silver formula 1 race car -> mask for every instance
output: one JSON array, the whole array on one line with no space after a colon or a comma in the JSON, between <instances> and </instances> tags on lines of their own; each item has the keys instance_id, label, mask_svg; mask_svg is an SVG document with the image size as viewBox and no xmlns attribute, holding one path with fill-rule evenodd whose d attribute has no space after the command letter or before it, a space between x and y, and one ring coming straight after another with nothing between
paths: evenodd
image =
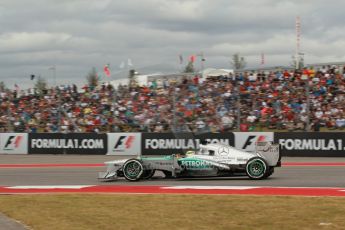
<instances>
[{"instance_id":1,"label":"silver formula 1 race car","mask_svg":"<svg viewBox=\"0 0 345 230\"><path fill-rule=\"evenodd\" d=\"M114 180L119 177L123 177L129 181L137 181L141 179L148 179L152 177L156 171L162 171L166 177L208 177L215 176L219 177L224 176L247 176L251 179L265 179L272 175L275 167L281 167L281 160L279 144L273 144L269 142L258 142L254 153L245 152L227 145L217 144L212 144L200 145L199 151L189 151L184 155L174 154L174 155L158 157L148 157L140 156L135 158L105 162L107 168L106 172L99 173L99 179Z\"/></svg>"}]
</instances>

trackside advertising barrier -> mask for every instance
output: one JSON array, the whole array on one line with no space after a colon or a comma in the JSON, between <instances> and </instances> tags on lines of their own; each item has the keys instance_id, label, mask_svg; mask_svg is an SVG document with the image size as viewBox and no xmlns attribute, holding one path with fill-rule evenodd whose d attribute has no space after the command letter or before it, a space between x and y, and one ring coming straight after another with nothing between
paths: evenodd
<instances>
[{"instance_id":1,"label":"trackside advertising barrier","mask_svg":"<svg viewBox=\"0 0 345 230\"><path fill-rule=\"evenodd\" d=\"M189 150L194 150L199 148L199 144L206 140L209 143L220 143L229 145L234 146L234 133L206 133L202 134L184 133L142 133L142 138L141 147L142 155L161 155L182 154Z\"/></svg>"},{"instance_id":2,"label":"trackside advertising barrier","mask_svg":"<svg viewBox=\"0 0 345 230\"><path fill-rule=\"evenodd\" d=\"M28 152L28 134L26 133L0 133L0 153L3 154L27 154Z\"/></svg>"},{"instance_id":3,"label":"trackside advertising barrier","mask_svg":"<svg viewBox=\"0 0 345 230\"><path fill-rule=\"evenodd\" d=\"M109 133L107 134L108 138L108 150L107 155L141 155L141 133Z\"/></svg>"},{"instance_id":4,"label":"trackside advertising barrier","mask_svg":"<svg viewBox=\"0 0 345 230\"><path fill-rule=\"evenodd\" d=\"M58 133L29 133L29 148L28 150L29 154L78 154L101 155L105 155L107 152L107 134L81 133L70 133L66 134Z\"/></svg>"},{"instance_id":5,"label":"trackside advertising barrier","mask_svg":"<svg viewBox=\"0 0 345 230\"><path fill-rule=\"evenodd\" d=\"M189 150L198 149L200 144L204 141L212 143L221 143L236 147L238 149L251 152L255 150L255 142L262 141L273 141L282 145L282 156L311 157L345 157L345 132L280 132L276 133L268 132L236 132L232 133L205 133L201 134L185 133L110 133L106 134L84 133L71 133L67 134L57 133L0 133L0 154L74 154L97 155L126 155L130 156L143 155L159 155L182 154Z\"/></svg>"},{"instance_id":6,"label":"trackside advertising barrier","mask_svg":"<svg viewBox=\"0 0 345 230\"><path fill-rule=\"evenodd\" d=\"M289 133L282 132L280 133L274 133L274 141L282 145L282 155L285 156L314 157L345 157L345 133L335 132L301 132Z\"/></svg>"}]
</instances>

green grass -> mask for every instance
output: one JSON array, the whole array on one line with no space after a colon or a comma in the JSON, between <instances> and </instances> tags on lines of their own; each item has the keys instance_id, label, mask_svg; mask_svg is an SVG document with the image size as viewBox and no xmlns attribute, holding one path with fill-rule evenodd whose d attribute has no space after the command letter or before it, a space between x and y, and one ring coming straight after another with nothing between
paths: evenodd
<instances>
[{"instance_id":1,"label":"green grass","mask_svg":"<svg viewBox=\"0 0 345 230\"><path fill-rule=\"evenodd\" d=\"M345 198L327 197L284 197L213 195L107 195L97 195L85 194L83 195L6 195L0 196L0 211L12 218L20 221L35 230L76 229L100 229L104 230L125 229L247 229L345 229Z\"/></svg>"}]
</instances>

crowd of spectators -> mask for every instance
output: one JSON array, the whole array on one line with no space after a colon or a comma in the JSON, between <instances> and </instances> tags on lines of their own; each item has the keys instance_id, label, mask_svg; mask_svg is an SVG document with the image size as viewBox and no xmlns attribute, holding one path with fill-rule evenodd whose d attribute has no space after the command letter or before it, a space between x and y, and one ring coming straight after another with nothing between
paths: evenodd
<instances>
[{"instance_id":1,"label":"crowd of spectators","mask_svg":"<svg viewBox=\"0 0 345 230\"><path fill-rule=\"evenodd\" d=\"M147 86L137 86L133 87L121 86L115 89L109 83L104 83L96 87L85 86L80 89L75 85L52 88L38 92L34 90L1 90L0 95L0 132L107 132L130 131L153 132L185 131L202 132L220 132L238 129L242 131L252 131L287 130L292 131L303 130L307 131L311 130L318 131L322 128L329 130L345 128L345 78L343 74L344 70L334 66L327 66L317 69L309 68L301 71L287 70L267 72L260 71L252 72L245 72L204 79L197 76L175 80L164 79L151 81Z\"/></svg>"}]
</instances>

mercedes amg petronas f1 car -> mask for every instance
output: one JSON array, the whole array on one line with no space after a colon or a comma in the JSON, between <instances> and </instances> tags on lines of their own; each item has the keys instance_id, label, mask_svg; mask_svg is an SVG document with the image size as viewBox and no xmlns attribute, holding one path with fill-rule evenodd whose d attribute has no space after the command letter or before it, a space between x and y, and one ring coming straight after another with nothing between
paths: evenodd
<instances>
[{"instance_id":1,"label":"mercedes amg petronas f1 car","mask_svg":"<svg viewBox=\"0 0 345 230\"><path fill-rule=\"evenodd\" d=\"M279 144L273 144L269 142L258 142L256 146L255 152L251 153L242 151L226 145L218 144L212 144L200 145L199 151L189 151L184 155L180 155L176 154L167 156L157 157L148 157L140 156L135 158L105 162L107 167L107 171L99 174L99 179L115 180L119 177L123 177L129 181L137 181L143 179L148 179L152 177L156 171L161 171L168 177L210 177L215 176L219 177L224 176L247 176L251 179L265 179L272 175L275 167L281 167L281 160Z\"/></svg>"}]
</instances>

